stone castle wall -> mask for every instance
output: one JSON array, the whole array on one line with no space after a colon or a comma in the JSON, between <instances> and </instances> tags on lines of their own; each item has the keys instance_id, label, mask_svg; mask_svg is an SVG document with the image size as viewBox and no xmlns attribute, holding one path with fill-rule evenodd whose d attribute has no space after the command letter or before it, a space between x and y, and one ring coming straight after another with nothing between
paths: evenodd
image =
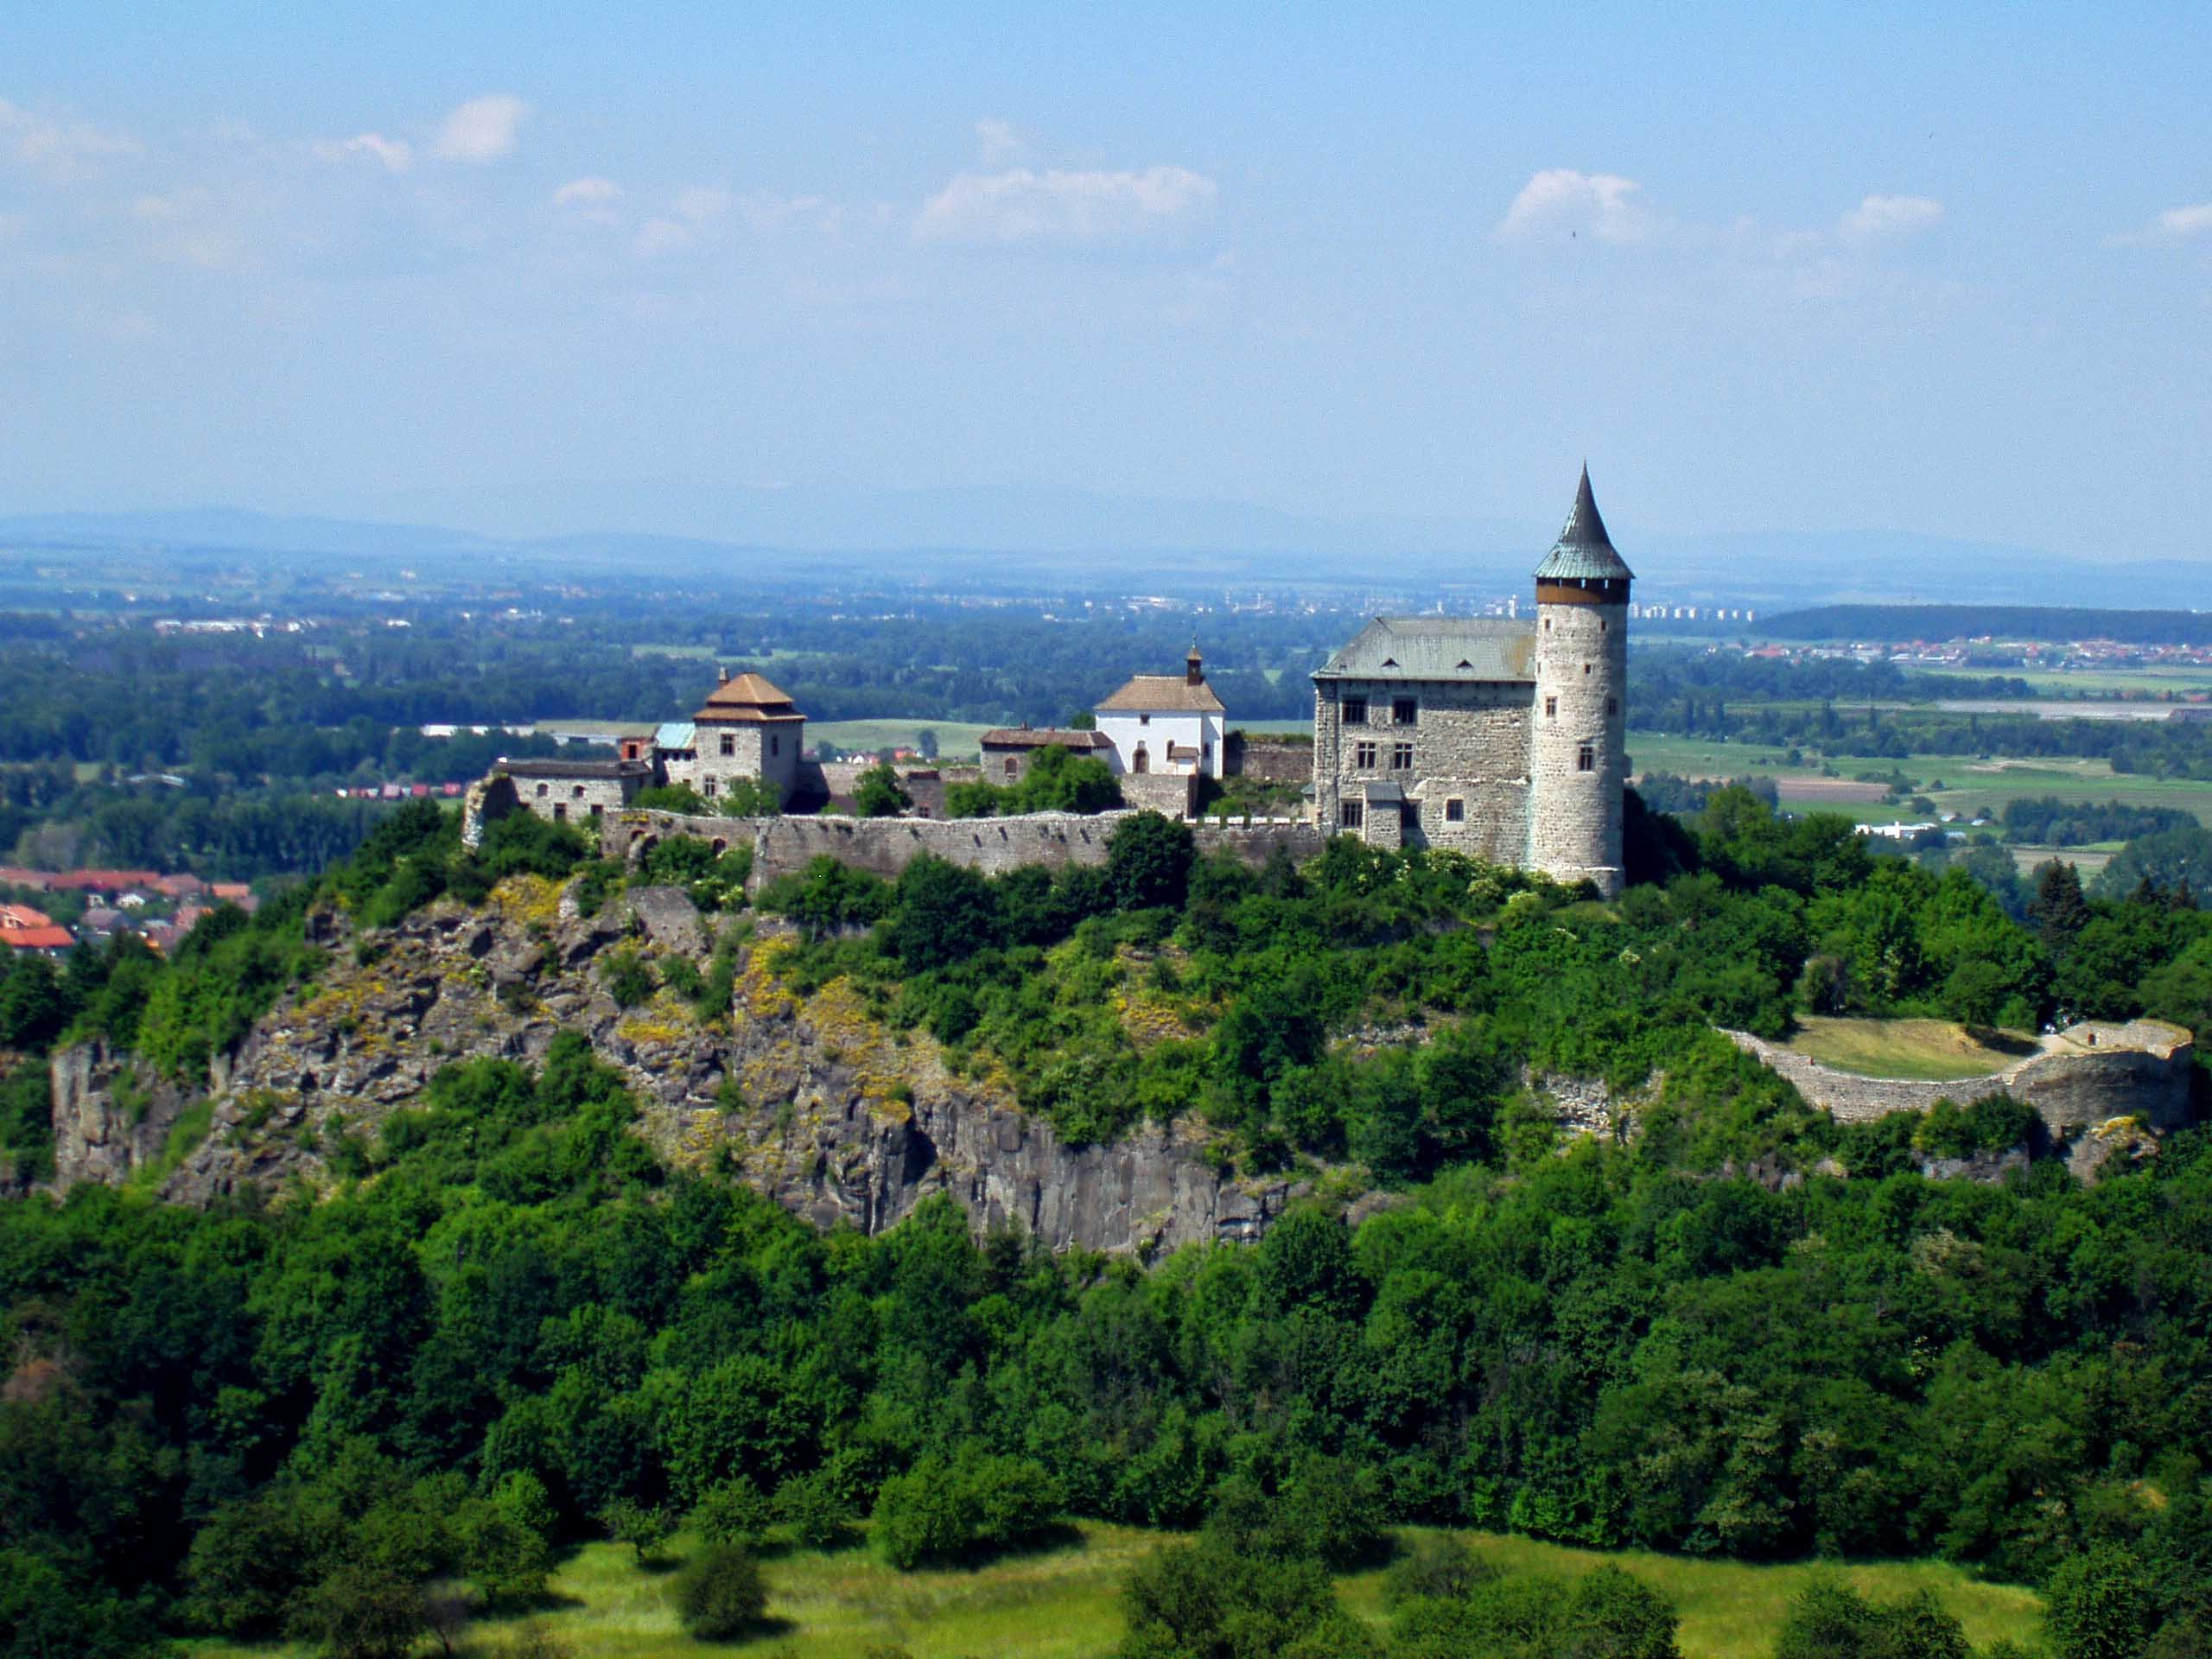
<instances>
[{"instance_id":1,"label":"stone castle wall","mask_svg":"<svg viewBox=\"0 0 2212 1659\"><path fill-rule=\"evenodd\" d=\"M749 844L754 855L753 885L802 871L814 858L825 855L887 879L893 879L916 857L925 853L993 875L1033 863L1053 868L1105 862L1108 837L1127 811L1087 816L1060 814L957 820L790 816L760 819L730 819L633 811L602 820L602 849L610 857L628 857L655 839L671 835L694 836L725 849ZM1299 862L1320 852L1323 839L1311 824L1279 819L1192 825L1200 853L1223 848L1256 868L1278 848Z\"/></svg>"},{"instance_id":2,"label":"stone castle wall","mask_svg":"<svg viewBox=\"0 0 2212 1659\"><path fill-rule=\"evenodd\" d=\"M1312 781L1314 747L1303 734L1249 733L1232 729L1224 739L1224 776L1243 776L1265 783L1304 785Z\"/></svg>"},{"instance_id":3,"label":"stone castle wall","mask_svg":"<svg viewBox=\"0 0 2212 1659\"><path fill-rule=\"evenodd\" d=\"M2034 1109L2055 1138L2064 1139L2118 1118L2139 1117L2158 1130L2184 1128L2191 1116L2192 1036L2182 1028L2148 1020L2124 1024L2088 1022L2044 1039L2037 1053L1995 1073L1944 1083L1876 1078L1837 1071L1745 1032L1727 1031L1730 1039L1790 1082L1807 1100L1843 1122L1864 1122L1901 1111L1924 1112L1942 1098L1963 1105L2003 1092Z\"/></svg>"}]
</instances>

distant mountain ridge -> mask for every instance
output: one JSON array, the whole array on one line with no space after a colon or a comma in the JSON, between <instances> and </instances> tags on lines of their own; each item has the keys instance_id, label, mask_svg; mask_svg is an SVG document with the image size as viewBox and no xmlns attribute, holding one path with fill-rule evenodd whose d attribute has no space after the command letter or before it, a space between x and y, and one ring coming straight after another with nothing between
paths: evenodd
<instances>
[{"instance_id":1,"label":"distant mountain ridge","mask_svg":"<svg viewBox=\"0 0 2212 1659\"><path fill-rule=\"evenodd\" d=\"M632 527L582 531L467 530L412 517L394 520L272 515L231 507L35 513L0 518L0 549L179 550L371 563L461 561L569 573L610 569L680 578L881 581L901 586L1004 584L1088 592L1195 592L1230 586L1396 588L1499 598L1522 590L1556 528L1492 519L1368 517L1332 520L1232 502L1116 497L1057 489L885 490L815 485L683 493L658 507L644 495L601 487L549 497L537 515L543 522L602 522ZM2111 563L2031 548L1885 530L1638 535L1631 525L1615 527L1642 595L1653 601L1776 609L1855 601L1953 601L1964 592L1994 603L2031 603L2057 593L2105 592L2121 573L2179 607L2212 606L2212 562L2175 559ZM442 495L423 505L467 505Z\"/></svg>"}]
</instances>

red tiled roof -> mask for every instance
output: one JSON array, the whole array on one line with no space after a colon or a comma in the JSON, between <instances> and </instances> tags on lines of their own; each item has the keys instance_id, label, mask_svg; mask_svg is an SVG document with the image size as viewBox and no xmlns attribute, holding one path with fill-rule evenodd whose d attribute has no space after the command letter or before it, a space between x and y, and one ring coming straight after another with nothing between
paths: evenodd
<instances>
[{"instance_id":1,"label":"red tiled roof","mask_svg":"<svg viewBox=\"0 0 2212 1659\"><path fill-rule=\"evenodd\" d=\"M67 928L54 925L43 927L10 928L0 931L0 939L10 947L20 950L66 950L73 947L76 942L74 937Z\"/></svg>"},{"instance_id":2,"label":"red tiled roof","mask_svg":"<svg viewBox=\"0 0 2212 1659\"><path fill-rule=\"evenodd\" d=\"M1224 707L1210 686L1202 681L1193 684L1180 676L1135 676L1096 706L1101 712L1172 712L1219 714L1225 712Z\"/></svg>"},{"instance_id":3,"label":"red tiled roof","mask_svg":"<svg viewBox=\"0 0 2212 1659\"><path fill-rule=\"evenodd\" d=\"M0 929L27 929L54 926L52 918L33 906L0 904Z\"/></svg>"}]
</instances>

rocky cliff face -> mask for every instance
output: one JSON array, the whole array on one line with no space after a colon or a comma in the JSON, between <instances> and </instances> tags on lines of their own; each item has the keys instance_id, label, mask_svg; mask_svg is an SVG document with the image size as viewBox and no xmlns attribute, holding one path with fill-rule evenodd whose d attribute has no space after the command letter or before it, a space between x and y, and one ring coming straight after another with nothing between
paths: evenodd
<instances>
[{"instance_id":1,"label":"rocky cliff face","mask_svg":"<svg viewBox=\"0 0 2212 1659\"><path fill-rule=\"evenodd\" d=\"M956 1074L927 1034L887 1029L843 981L800 997L775 972L787 939L765 925L744 948L732 1007L709 1020L665 989L640 1007L619 1007L596 969L609 950L633 947L646 962L702 958L711 947L709 922L678 890L633 890L588 918L552 885L524 877L504 884L482 912L443 901L385 932L359 935L341 916L321 915L309 924L331 959L319 982L265 1015L239 1050L198 1089L183 1090L93 1047L55 1056L56 1186L139 1178L174 1200L200 1204L226 1192L329 1181L328 1154L342 1135L371 1135L448 1063L480 1055L536 1063L563 1028L582 1032L602 1058L625 1070L643 1109L638 1131L677 1165L724 1167L813 1221L880 1230L938 1192L961 1202L980 1226L1016 1221L1051 1245L1144 1254L1198 1239L1257 1236L1296 1192L1287 1182L1235 1180L1202 1130L1150 1126L1110 1147L1071 1147L1020 1110L1004 1077Z\"/></svg>"}]
</instances>

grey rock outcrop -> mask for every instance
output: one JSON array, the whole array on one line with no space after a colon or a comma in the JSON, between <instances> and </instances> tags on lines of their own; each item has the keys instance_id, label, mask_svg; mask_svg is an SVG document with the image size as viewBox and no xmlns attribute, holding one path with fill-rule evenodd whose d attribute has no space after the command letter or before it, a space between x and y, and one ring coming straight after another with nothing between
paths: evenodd
<instances>
[{"instance_id":1,"label":"grey rock outcrop","mask_svg":"<svg viewBox=\"0 0 2212 1659\"><path fill-rule=\"evenodd\" d=\"M342 916L318 915L310 933L332 956L319 980L270 1012L199 1090L181 1090L93 1046L55 1056L56 1188L87 1180L118 1182L159 1161L163 1197L196 1204L251 1186L327 1185L343 1137L372 1138L393 1112L420 1103L433 1076L453 1061L486 1056L535 1064L564 1028L582 1033L602 1058L623 1069L642 1108L636 1130L676 1165L727 1170L814 1222L880 1231L938 1192L960 1202L978 1228L1016 1223L1052 1247L1148 1254L1198 1239L1257 1237L1303 1189L1287 1179L1237 1180L1211 1135L1192 1126L1147 1124L1108 1146L1067 1147L1046 1122L1023 1115L1002 1077L956 1074L927 1034L887 1029L842 980L803 997L782 984L773 965L787 938L769 925L738 949L738 984L729 1008L708 1019L666 988L641 1007L620 1007L601 982L600 959L616 944L632 946L650 966L709 951L713 927L680 889L633 889L588 918L577 913L575 893L528 880L505 883L482 912L443 901L382 932L358 935ZM208 1132L195 1147L174 1144L173 1128L195 1101L209 1106Z\"/></svg>"}]
</instances>

